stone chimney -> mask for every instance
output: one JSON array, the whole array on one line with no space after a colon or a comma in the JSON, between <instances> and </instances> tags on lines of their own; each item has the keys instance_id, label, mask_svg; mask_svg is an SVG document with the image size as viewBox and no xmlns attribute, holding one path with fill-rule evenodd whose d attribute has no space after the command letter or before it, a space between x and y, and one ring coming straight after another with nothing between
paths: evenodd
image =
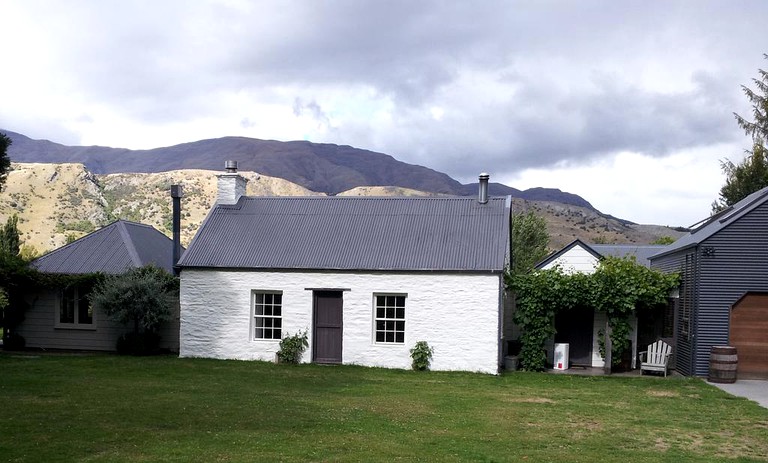
<instances>
[{"instance_id":1,"label":"stone chimney","mask_svg":"<svg viewBox=\"0 0 768 463\"><path fill-rule=\"evenodd\" d=\"M479 181L478 202L481 204L486 204L488 201L488 194L489 174L485 173L481 173L479 176Z\"/></svg>"},{"instance_id":2,"label":"stone chimney","mask_svg":"<svg viewBox=\"0 0 768 463\"><path fill-rule=\"evenodd\" d=\"M225 173L217 174L218 182L217 204L228 205L232 205L237 203L241 196L244 196L246 192L246 187L248 180L237 173L237 161L225 161Z\"/></svg>"}]
</instances>

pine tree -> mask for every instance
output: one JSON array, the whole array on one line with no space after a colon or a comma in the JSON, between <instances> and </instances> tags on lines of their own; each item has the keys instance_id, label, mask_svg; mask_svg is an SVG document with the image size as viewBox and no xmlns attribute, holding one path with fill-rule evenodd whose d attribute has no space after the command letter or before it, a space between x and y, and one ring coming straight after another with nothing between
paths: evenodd
<instances>
[{"instance_id":1,"label":"pine tree","mask_svg":"<svg viewBox=\"0 0 768 463\"><path fill-rule=\"evenodd\" d=\"M749 120L734 112L737 123L752 139L752 149L746 151L747 155L737 165L728 159L721 161L721 169L726 175L726 181L719 193L719 199L712 203L712 212L715 213L732 205L754 192L768 186L768 152L765 147L765 143L768 138L768 71L758 68L759 78L752 79L756 89L754 90L743 84L742 89L752 105L752 112L753 120ZM768 60L768 54L764 54L764 58Z\"/></svg>"},{"instance_id":2,"label":"pine tree","mask_svg":"<svg viewBox=\"0 0 768 463\"><path fill-rule=\"evenodd\" d=\"M768 72L762 69L758 69L759 77L751 79L757 88L754 90L742 84L742 90L752 104L754 121L748 120L736 113L734 115L739 126L744 130L746 134L752 137L754 143L763 146L768 137ZM764 54L764 59L768 59L768 54Z\"/></svg>"}]
</instances>

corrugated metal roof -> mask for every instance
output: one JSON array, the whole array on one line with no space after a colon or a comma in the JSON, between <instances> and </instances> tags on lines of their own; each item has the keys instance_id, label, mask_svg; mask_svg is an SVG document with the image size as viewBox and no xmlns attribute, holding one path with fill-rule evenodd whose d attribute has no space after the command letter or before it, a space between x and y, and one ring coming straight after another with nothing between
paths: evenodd
<instances>
[{"instance_id":1,"label":"corrugated metal roof","mask_svg":"<svg viewBox=\"0 0 768 463\"><path fill-rule=\"evenodd\" d=\"M650 267L650 256L654 255L666 249L668 245L614 245L592 244L591 248L603 256L612 256L621 258L629 256L635 256L637 263L646 267Z\"/></svg>"},{"instance_id":2,"label":"corrugated metal roof","mask_svg":"<svg viewBox=\"0 0 768 463\"><path fill-rule=\"evenodd\" d=\"M672 244L666 247L663 251L651 256L651 260L690 247L696 246L760 205L764 203L768 200L768 186L748 196L727 209L704 220L702 224L694 229L689 233L684 235Z\"/></svg>"},{"instance_id":3,"label":"corrugated metal roof","mask_svg":"<svg viewBox=\"0 0 768 463\"><path fill-rule=\"evenodd\" d=\"M38 270L45 273L80 274L100 272L111 274L119 274L131 268L153 264L172 273L172 257L173 241L151 226L128 221L118 220L63 247L53 251L33 261L31 265Z\"/></svg>"},{"instance_id":4,"label":"corrugated metal roof","mask_svg":"<svg viewBox=\"0 0 768 463\"><path fill-rule=\"evenodd\" d=\"M579 246L599 259L605 256L610 256L622 258L628 256L635 256L638 264L648 267L650 267L650 262L649 257L667 248L667 245L619 245L587 244L578 239L576 239L563 248L552 253L535 266L539 269L544 267L573 248Z\"/></svg>"},{"instance_id":5,"label":"corrugated metal roof","mask_svg":"<svg viewBox=\"0 0 768 463\"><path fill-rule=\"evenodd\" d=\"M505 268L509 236L509 218L511 202L510 198L491 198L487 204L481 204L471 198L374 197L243 197L235 206L218 205L212 210L180 261L182 267L282 269L392 270L500 271Z\"/></svg>"}]
</instances>

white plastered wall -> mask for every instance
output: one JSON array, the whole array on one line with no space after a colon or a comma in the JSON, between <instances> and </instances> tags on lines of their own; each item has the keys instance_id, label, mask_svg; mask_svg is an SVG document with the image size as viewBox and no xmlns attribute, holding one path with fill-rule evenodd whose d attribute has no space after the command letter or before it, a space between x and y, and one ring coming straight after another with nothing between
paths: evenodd
<instances>
[{"instance_id":1,"label":"white plastered wall","mask_svg":"<svg viewBox=\"0 0 768 463\"><path fill-rule=\"evenodd\" d=\"M253 340L251 290L282 291L283 335L307 329L310 337L310 348L304 355L303 362L311 361L313 293L311 288L346 289L343 293L343 363L395 368L410 368L411 360L409 350L417 341L426 340L434 350L431 370L458 370L498 373L501 331L500 322L500 275L454 274L290 272L232 271L184 269L181 276L180 356L272 361L278 348L278 340ZM386 345L374 343L373 295L377 293L407 294L405 344Z\"/></svg>"}]
</instances>

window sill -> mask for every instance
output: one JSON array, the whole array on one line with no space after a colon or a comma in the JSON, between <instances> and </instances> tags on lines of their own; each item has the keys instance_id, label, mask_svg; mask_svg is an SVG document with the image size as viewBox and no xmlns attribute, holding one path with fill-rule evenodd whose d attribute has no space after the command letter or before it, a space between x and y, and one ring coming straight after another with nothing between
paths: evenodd
<instances>
[{"instance_id":1,"label":"window sill","mask_svg":"<svg viewBox=\"0 0 768 463\"><path fill-rule=\"evenodd\" d=\"M71 325L61 324L55 326L54 329L59 330L67 330L88 331L96 331L98 328L94 325Z\"/></svg>"},{"instance_id":2,"label":"window sill","mask_svg":"<svg viewBox=\"0 0 768 463\"><path fill-rule=\"evenodd\" d=\"M387 347L391 348L398 347L402 347L406 345L404 342L400 343L395 343L375 342L375 340L372 344L373 346L382 347Z\"/></svg>"}]
</instances>

